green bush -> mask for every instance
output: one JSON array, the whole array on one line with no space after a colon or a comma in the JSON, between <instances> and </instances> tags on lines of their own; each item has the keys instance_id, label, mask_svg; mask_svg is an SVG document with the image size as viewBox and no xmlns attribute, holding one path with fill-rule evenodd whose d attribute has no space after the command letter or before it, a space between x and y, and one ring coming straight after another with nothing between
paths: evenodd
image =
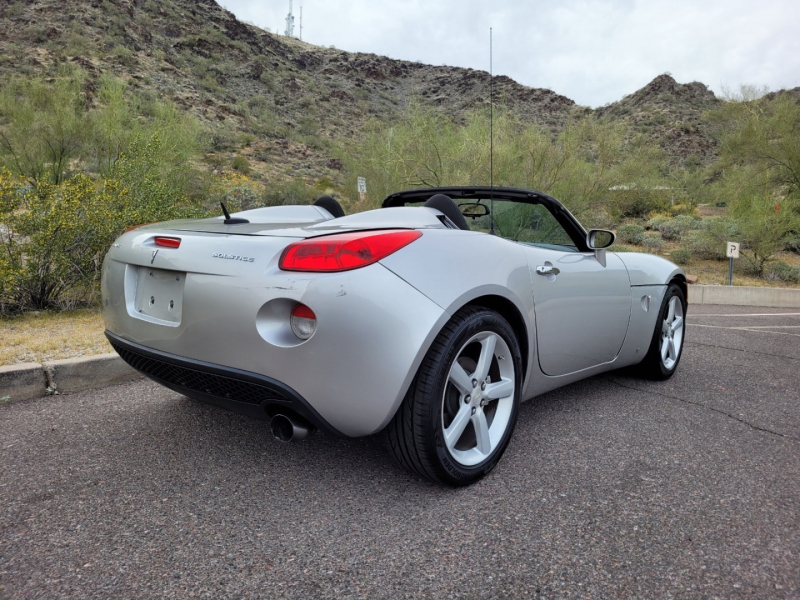
<instances>
[{"instance_id":1,"label":"green bush","mask_svg":"<svg viewBox=\"0 0 800 600\"><path fill-rule=\"evenodd\" d=\"M646 225L646 229L660 231L660 227L665 223L672 219L668 216L663 214L656 214L647 221Z\"/></svg>"},{"instance_id":2,"label":"green bush","mask_svg":"<svg viewBox=\"0 0 800 600\"><path fill-rule=\"evenodd\" d=\"M679 215L674 218L660 222L657 228L664 240L677 240L688 231L694 229L699 229L701 226L699 221L688 215Z\"/></svg>"},{"instance_id":3,"label":"green bush","mask_svg":"<svg viewBox=\"0 0 800 600\"><path fill-rule=\"evenodd\" d=\"M610 251L623 253L624 252L635 252L636 250L626 245L618 244L615 243L610 249Z\"/></svg>"},{"instance_id":4,"label":"green bush","mask_svg":"<svg viewBox=\"0 0 800 600\"><path fill-rule=\"evenodd\" d=\"M235 170L244 175L248 175L251 173L251 169L249 161L246 157L241 155L237 155L232 162L232 166Z\"/></svg>"},{"instance_id":5,"label":"green bush","mask_svg":"<svg viewBox=\"0 0 800 600\"><path fill-rule=\"evenodd\" d=\"M683 235L682 240L685 247L691 250L695 257L708 260L726 260L726 241L736 241L741 239L736 222L728 218L718 217L703 221L700 229L690 230Z\"/></svg>"},{"instance_id":6,"label":"green bush","mask_svg":"<svg viewBox=\"0 0 800 600\"><path fill-rule=\"evenodd\" d=\"M641 225L633 223L629 223L620 226L616 231L617 239L626 244L641 245L644 239L645 228Z\"/></svg>"},{"instance_id":7,"label":"green bush","mask_svg":"<svg viewBox=\"0 0 800 600\"><path fill-rule=\"evenodd\" d=\"M37 185L24 185L7 171L0 171L0 223L4 223L0 243L0 311L20 311L30 309L69 308L96 300L103 257L114 239L129 227L143 223L197 215L199 211L187 202L174 178L163 176L159 137L155 136L146 143L136 141L127 154L122 155L104 180L94 180L83 174L76 175L59 184L41 182Z\"/></svg>"},{"instance_id":8,"label":"green bush","mask_svg":"<svg viewBox=\"0 0 800 600\"><path fill-rule=\"evenodd\" d=\"M789 237L786 241L784 248L786 250L792 252L796 254L800 254L800 235Z\"/></svg>"},{"instance_id":9,"label":"green bush","mask_svg":"<svg viewBox=\"0 0 800 600\"><path fill-rule=\"evenodd\" d=\"M670 257L672 261L679 265L686 265L691 260L693 253L691 249L685 248L681 248L675 250L670 253Z\"/></svg>"},{"instance_id":10,"label":"green bush","mask_svg":"<svg viewBox=\"0 0 800 600\"><path fill-rule=\"evenodd\" d=\"M642 244L649 253L657 253L661 251L664 247L664 243L659 234L646 233L642 240Z\"/></svg>"},{"instance_id":11,"label":"green bush","mask_svg":"<svg viewBox=\"0 0 800 600\"><path fill-rule=\"evenodd\" d=\"M764 279L788 283L800 283L800 267L789 264L783 261L779 261L774 263L767 263L764 268L763 275Z\"/></svg>"},{"instance_id":12,"label":"green bush","mask_svg":"<svg viewBox=\"0 0 800 600\"><path fill-rule=\"evenodd\" d=\"M304 181L298 179L295 179L275 185L267 186L262 197L262 203L266 206L305 204L311 203L320 194L312 187L306 185Z\"/></svg>"}]
</instances>

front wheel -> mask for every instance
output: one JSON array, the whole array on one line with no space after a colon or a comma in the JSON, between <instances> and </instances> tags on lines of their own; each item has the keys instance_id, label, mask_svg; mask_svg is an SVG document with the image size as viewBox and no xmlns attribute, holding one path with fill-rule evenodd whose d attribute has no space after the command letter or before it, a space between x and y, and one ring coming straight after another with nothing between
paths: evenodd
<instances>
[{"instance_id":1,"label":"front wheel","mask_svg":"<svg viewBox=\"0 0 800 600\"><path fill-rule=\"evenodd\" d=\"M398 412L387 428L388 445L392 454L408 469L432 480L454 486L468 485L478 480L494 468L508 445L515 425L519 406L522 368L518 341L508 322L496 312L480 307L466 307L457 313L435 340L424 360Z\"/></svg>"},{"instance_id":2,"label":"front wheel","mask_svg":"<svg viewBox=\"0 0 800 600\"><path fill-rule=\"evenodd\" d=\"M668 288L663 301L648 352L639 367L639 371L643 376L657 380L665 380L671 377L676 370L681 357L684 342L686 305L684 293L678 285L671 283Z\"/></svg>"}]
</instances>

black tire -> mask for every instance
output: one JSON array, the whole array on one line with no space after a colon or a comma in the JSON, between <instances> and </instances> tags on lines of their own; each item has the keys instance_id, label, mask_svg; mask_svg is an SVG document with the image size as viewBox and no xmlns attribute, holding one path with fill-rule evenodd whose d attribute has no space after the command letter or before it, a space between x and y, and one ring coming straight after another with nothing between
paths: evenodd
<instances>
[{"instance_id":1,"label":"black tire","mask_svg":"<svg viewBox=\"0 0 800 600\"><path fill-rule=\"evenodd\" d=\"M428 479L455 487L468 485L482 478L497 465L511 438L519 410L522 376L522 359L515 333L506 320L496 312L480 307L467 306L457 313L439 334L426 355L410 388L397 413L386 429L386 438L390 453L408 470ZM485 381L475 385L483 354L490 363ZM463 392L454 381L466 382L453 374L465 375L473 387L471 392ZM449 438L445 438L445 422L449 422ZM496 400L490 396L504 394ZM508 387L513 379L513 392Z\"/></svg>"},{"instance_id":2,"label":"black tire","mask_svg":"<svg viewBox=\"0 0 800 600\"><path fill-rule=\"evenodd\" d=\"M685 340L685 318L687 311L687 305L683 291L679 285L671 283L668 288L659 311L650 346L645 357L636 369L637 374L643 377L655 380L665 380L671 377L676 371L682 355L682 351ZM672 337L673 347L676 351L676 356L669 356L665 360L662 355L662 347L665 337L664 332L669 315L670 305L675 298L674 308L680 307L681 319L679 340L675 341L675 331Z\"/></svg>"}]
</instances>

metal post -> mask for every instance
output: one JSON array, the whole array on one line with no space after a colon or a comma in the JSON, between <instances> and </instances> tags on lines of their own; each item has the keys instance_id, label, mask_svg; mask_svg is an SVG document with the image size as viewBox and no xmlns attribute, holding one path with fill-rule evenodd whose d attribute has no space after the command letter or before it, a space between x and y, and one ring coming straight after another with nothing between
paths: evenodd
<instances>
[{"instance_id":1,"label":"metal post","mask_svg":"<svg viewBox=\"0 0 800 600\"><path fill-rule=\"evenodd\" d=\"M729 270L729 281L727 285L732 286L733 271L734 265L734 258L732 257L728 260L730 261Z\"/></svg>"}]
</instances>

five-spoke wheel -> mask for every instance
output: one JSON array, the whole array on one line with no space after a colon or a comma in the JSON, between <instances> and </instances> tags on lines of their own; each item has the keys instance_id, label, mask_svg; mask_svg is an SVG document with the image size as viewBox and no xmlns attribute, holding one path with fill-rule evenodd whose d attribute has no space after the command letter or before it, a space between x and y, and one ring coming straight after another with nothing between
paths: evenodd
<instances>
[{"instance_id":1,"label":"five-spoke wheel","mask_svg":"<svg viewBox=\"0 0 800 600\"><path fill-rule=\"evenodd\" d=\"M639 365L640 372L645 376L653 379L662 380L669 378L675 371L680 360L684 341L686 305L685 295L677 284L673 283L668 286L659 314L651 344L645 357Z\"/></svg>"},{"instance_id":2,"label":"five-spoke wheel","mask_svg":"<svg viewBox=\"0 0 800 600\"><path fill-rule=\"evenodd\" d=\"M664 368L668 370L673 370L678 361L680 352L682 347L684 327L683 309L683 305L678 295L673 295L669 300L667 307L667 312L666 316L662 322L660 355Z\"/></svg>"},{"instance_id":3,"label":"five-spoke wheel","mask_svg":"<svg viewBox=\"0 0 800 600\"><path fill-rule=\"evenodd\" d=\"M437 337L425 358L401 407L386 431L390 449L401 464L427 478L452 485L467 485L482 477L496 465L508 444L515 425L519 403L522 369L522 361L518 341L512 328L504 318L492 310L470 306L459 311Z\"/></svg>"},{"instance_id":4,"label":"five-spoke wheel","mask_svg":"<svg viewBox=\"0 0 800 600\"><path fill-rule=\"evenodd\" d=\"M443 426L444 443L451 456L460 464L470 466L478 464L488 458L500 443L507 428L511 417L515 393L515 370L508 346L501 336L493 332L483 332L472 337L461 349L451 367L442 403L441 417Z\"/></svg>"}]
</instances>

